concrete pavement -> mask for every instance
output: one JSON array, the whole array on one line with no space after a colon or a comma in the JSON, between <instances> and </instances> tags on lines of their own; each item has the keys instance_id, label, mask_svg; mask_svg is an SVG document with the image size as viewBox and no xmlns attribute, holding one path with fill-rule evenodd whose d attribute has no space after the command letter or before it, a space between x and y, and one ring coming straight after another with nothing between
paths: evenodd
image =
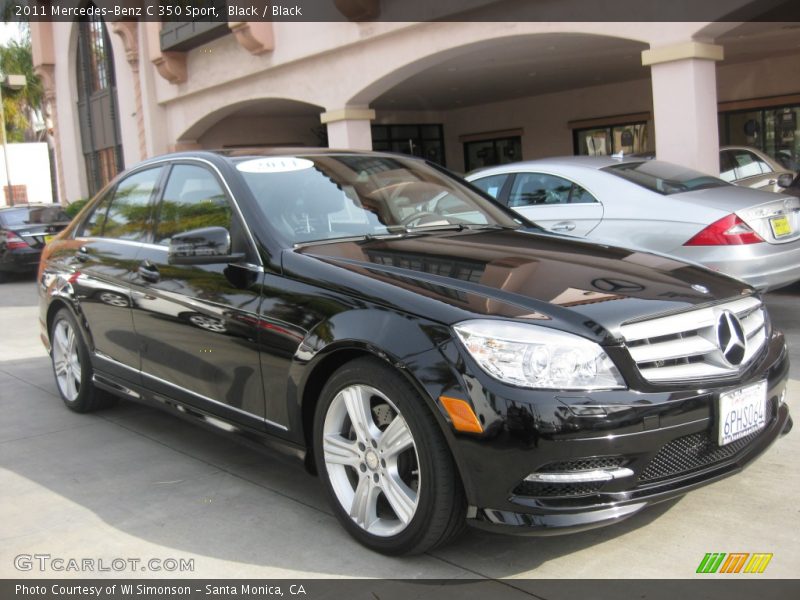
<instances>
[{"instance_id":1,"label":"concrete pavement","mask_svg":"<svg viewBox=\"0 0 800 600\"><path fill-rule=\"evenodd\" d=\"M770 552L775 554L763 577L797 577L800 553L795 537L800 528L800 474L795 464L800 447L798 430L779 440L764 456L743 473L648 510L616 526L569 536L546 538L515 538L470 531L451 545L419 557L399 559L373 554L350 539L329 510L319 483L291 459L258 453L159 411L124 402L116 408L91 415L75 415L63 407L56 391L49 362L39 340L34 282L29 278L0 286L0 321L4 342L0 346L0 502L0 577L167 576L281 578L307 577L500 578L692 578L705 552ZM39 553L54 557L103 559L107 565L115 558L194 559L194 572L19 572L14 565L15 556ZM800 285L767 298L774 322L788 332L793 362L789 402L797 416L800 397L800 317L797 313Z\"/></svg>"}]
</instances>

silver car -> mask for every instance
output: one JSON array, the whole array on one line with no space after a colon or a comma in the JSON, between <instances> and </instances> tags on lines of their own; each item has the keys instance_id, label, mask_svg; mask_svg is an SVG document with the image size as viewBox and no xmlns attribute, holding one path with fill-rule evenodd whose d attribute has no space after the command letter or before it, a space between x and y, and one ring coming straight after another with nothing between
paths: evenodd
<instances>
[{"instance_id":1,"label":"silver car","mask_svg":"<svg viewBox=\"0 0 800 600\"><path fill-rule=\"evenodd\" d=\"M780 192L790 185L795 175L793 171L787 169L777 161L765 153L757 149L745 146L721 146L720 151L720 177L726 181L740 186L776 192Z\"/></svg>"},{"instance_id":2,"label":"silver car","mask_svg":"<svg viewBox=\"0 0 800 600\"><path fill-rule=\"evenodd\" d=\"M784 286L800 279L800 198L731 185L720 179L677 165L660 161L577 156L547 159L498 166L470 174L466 179L503 203L549 231L588 238L597 242L667 254L737 277L762 290Z\"/></svg>"}]
</instances>

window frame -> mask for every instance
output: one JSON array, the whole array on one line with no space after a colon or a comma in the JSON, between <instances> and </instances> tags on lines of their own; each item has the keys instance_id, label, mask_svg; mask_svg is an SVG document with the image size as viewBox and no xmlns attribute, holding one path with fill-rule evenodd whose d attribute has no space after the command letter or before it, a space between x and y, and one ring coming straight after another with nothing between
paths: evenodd
<instances>
[{"instance_id":1,"label":"window frame","mask_svg":"<svg viewBox=\"0 0 800 600\"><path fill-rule=\"evenodd\" d=\"M169 246L156 243L156 237L161 217L161 209L169 179L175 167L183 165L201 168L214 178L229 205L231 214L231 226L228 230L231 237L232 251L235 238L233 231L233 224L241 228L243 244L247 262L261 266L261 261L252 232L246 223L240 208L229 186L215 165L204 160L186 158L161 163L165 167L163 176L160 182L158 195L153 202L152 219L151 244L168 252Z\"/></svg>"}]
</instances>

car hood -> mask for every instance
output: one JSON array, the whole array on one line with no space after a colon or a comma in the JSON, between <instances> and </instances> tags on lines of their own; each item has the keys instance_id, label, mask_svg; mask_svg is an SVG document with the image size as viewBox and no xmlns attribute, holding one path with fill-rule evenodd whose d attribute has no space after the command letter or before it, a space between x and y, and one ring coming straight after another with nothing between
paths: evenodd
<instances>
[{"instance_id":1,"label":"car hood","mask_svg":"<svg viewBox=\"0 0 800 600\"><path fill-rule=\"evenodd\" d=\"M284 274L321 286L449 324L470 318L492 317L526 321L569 331L606 343L618 338L620 324L633 319L680 310L753 292L743 282L664 256L553 235L505 230L486 230L415 235L396 239L333 242L297 248L283 255Z\"/></svg>"}]
</instances>

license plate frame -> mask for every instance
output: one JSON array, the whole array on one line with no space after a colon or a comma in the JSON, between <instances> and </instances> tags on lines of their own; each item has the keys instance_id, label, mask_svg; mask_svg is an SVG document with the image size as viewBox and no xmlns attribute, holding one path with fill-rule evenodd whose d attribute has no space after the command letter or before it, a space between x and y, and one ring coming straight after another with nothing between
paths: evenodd
<instances>
[{"instance_id":1,"label":"license plate frame","mask_svg":"<svg viewBox=\"0 0 800 600\"><path fill-rule=\"evenodd\" d=\"M717 442L720 447L724 446L765 428L766 424L767 390L767 381L763 380L757 383L719 394L717 402Z\"/></svg>"},{"instance_id":2,"label":"license plate frame","mask_svg":"<svg viewBox=\"0 0 800 600\"><path fill-rule=\"evenodd\" d=\"M785 215L770 217L769 221L772 232L775 238L780 238L792 235L792 227L787 216Z\"/></svg>"}]
</instances>

